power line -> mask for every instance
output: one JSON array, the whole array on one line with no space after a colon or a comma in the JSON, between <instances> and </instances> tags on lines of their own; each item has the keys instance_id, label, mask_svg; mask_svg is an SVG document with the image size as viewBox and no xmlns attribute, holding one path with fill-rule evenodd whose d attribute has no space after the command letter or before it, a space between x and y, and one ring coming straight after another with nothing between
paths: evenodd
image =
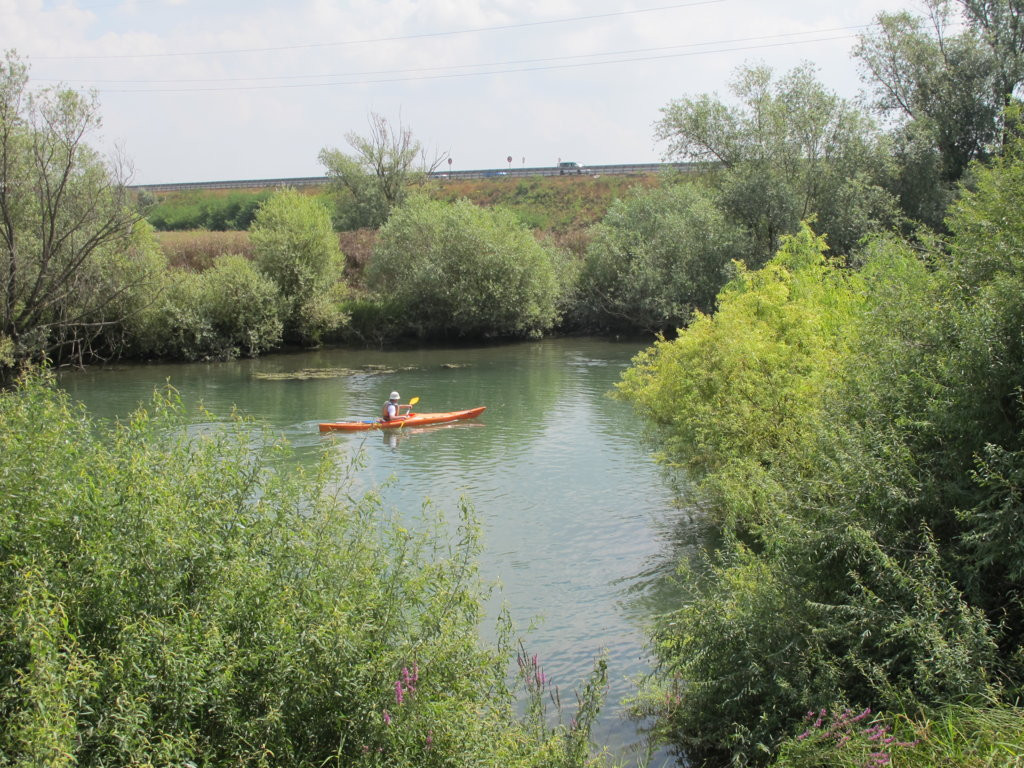
<instances>
[{"instance_id":1,"label":"power line","mask_svg":"<svg viewBox=\"0 0 1024 768\"><path fill-rule=\"evenodd\" d=\"M515 68L485 71L399 77L380 79L343 81L335 82L212 87L151 89L146 88L98 89L103 93L189 93L262 90L385 84L389 83L445 79L525 72L576 69L595 66L630 63L722 53L762 49L806 43L825 42L851 38L851 33L794 41L785 41L702 51L691 51L679 53L615 59L602 61Z\"/></svg>"},{"instance_id":2,"label":"power line","mask_svg":"<svg viewBox=\"0 0 1024 768\"><path fill-rule=\"evenodd\" d=\"M270 52L344 46L450 36L516 29L617 17L721 3L726 0L692 0L688 2L664 6L556 19L456 30L323 43L313 43L271 47L210 50L182 52L139 54L85 55L59 56L34 56L33 60L116 60L134 58L156 58Z\"/></svg>"},{"instance_id":3,"label":"power line","mask_svg":"<svg viewBox=\"0 0 1024 768\"><path fill-rule=\"evenodd\" d=\"M622 56L715 45L729 45L759 41L776 40L801 36L830 34L836 32L849 33L867 28L873 25L866 24L806 31L702 42L684 43L676 45L541 58L502 61L390 70L376 70L355 72L294 75L276 75L259 77L191 78L178 78L138 80L116 79L111 80L99 79L66 80L60 81L87 85L91 84L138 85L181 83L217 83L297 80L323 78L344 78L427 73L470 68L503 67L609 56ZM812 42L849 37L848 33L838 38L817 38L812 40L789 40L790 43ZM51 78L41 80L45 82L59 82ZM463 74L488 74L486 72ZM308 83L304 85L319 85L316 83ZM743 50L742 47L729 50ZM598 64L604 62L588 62Z\"/></svg>"}]
</instances>

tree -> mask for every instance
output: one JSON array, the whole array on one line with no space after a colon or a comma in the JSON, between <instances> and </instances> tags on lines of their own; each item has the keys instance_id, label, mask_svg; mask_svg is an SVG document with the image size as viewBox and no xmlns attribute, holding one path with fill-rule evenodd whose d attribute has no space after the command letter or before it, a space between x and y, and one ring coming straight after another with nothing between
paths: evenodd
<instances>
[{"instance_id":1,"label":"tree","mask_svg":"<svg viewBox=\"0 0 1024 768\"><path fill-rule=\"evenodd\" d=\"M0 344L6 337L16 359L42 354L58 360L82 361L89 356L91 341L118 319L104 312L130 286L97 280L97 261L129 249L139 219L124 188L130 171L120 153L105 159L85 142L100 123L96 97L58 88L29 93L27 66L12 52L7 52L0 68ZM135 278L146 281L150 275L144 272Z\"/></svg>"},{"instance_id":2,"label":"tree","mask_svg":"<svg viewBox=\"0 0 1024 768\"><path fill-rule=\"evenodd\" d=\"M583 327L605 330L644 331L670 331L687 324L693 311L711 312L718 290L725 280L728 260L742 255L745 245L740 232L725 217L706 190L691 183L677 183L650 190L639 190L613 203L604 219L595 229L578 282L577 314Z\"/></svg>"},{"instance_id":3,"label":"tree","mask_svg":"<svg viewBox=\"0 0 1024 768\"><path fill-rule=\"evenodd\" d=\"M369 117L370 131L368 137L352 132L346 134L346 139L356 153L348 155L336 149L323 149L318 157L339 196L339 213L340 223L344 229L382 226L393 208L404 201L410 187L420 183L447 158L447 153L437 154L429 162L420 142L414 138L410 129L399 121L396 127L381 115L372 112Z\"/></svg>"},{"instance_id":4,"label":"tree","mask_svg":"<svg viewBox=\"0 0 1024 768\"><path fill-rule=\"evenodd\" d=\"M380 232L367 273L367 284L393 307L407 331L422 336L456 336L478 337L538 335L552 327L556 321L559 292L555 253L542 246L512 214L501 209L483 209L464 199L450 204L415 195L396 210Z\"/></svg>"},{"instance_id":5,"label":"tree","mask_svg":"<svg viewBox=\"0 0 1024 768\"><path fill-rule=\"evenodd\" d=\"M751 266L758 266L773 254L782 235L798 232L801 221L817 216L817 228L827 236L834 251L847 254L863 235L894 218L894 202L884 188L891 172L887 142L867 116L817 82L812 66L803 64L776 81L770 68L747 67L740 69L730 88L741 104L732 107L709 95L675 100L665 107L656 126L656 138L668 142L667 157L673 159L711 162L720 168L715 178L720 204L730 218L745 228L754 239L755 250Z\"/></svg>"},{"instance_id":6,"label":"tree","mask_svg":"<svg viewBox=\"0 0 1024 768\"><path fill-rule=\"evenodd\" d=\"M341 255L336 234L332 229L329 212L320 201L287 188L262 203L250 231L254 259L259 269L276 283L281 296L285 338L304 343L316 343L324 332L332 330L344 320L334 301L334 291L341 275Z\"/></svg>"},{"instance_id":7,"label":"tree","mask_svg":"<svg viewBox=\"0 0 1024 768\"><path fill-rule=\"evenodd\" d=\"M987 159L998 138L1004 99L999 93L997 56L980 31L970 27L957 34L950 34L949 28L956 20L949 0L927 0L927 18L905 12L880 14L872 30L862 35L854 53L873 92L875 109L896 126L895 137L901 169L897 189L904 210L912 217L938 228L954 188L972 161Z\"/></svg>"},{"instance_id":8,"label":"tree","mask_svg":"<svg viewBox=\"0 0 1024 768\"><path fill-rule=\"evenodd\" d=\"M1019 0L959 0L969 21L980 33L994 54L995 74L993 83L995 100L1005 108L1011 104L1013 94L1024 79L1024 3ZM1002 138L1004 144L1009 137L1004 130Z\"/></svg>"}]
</instances>

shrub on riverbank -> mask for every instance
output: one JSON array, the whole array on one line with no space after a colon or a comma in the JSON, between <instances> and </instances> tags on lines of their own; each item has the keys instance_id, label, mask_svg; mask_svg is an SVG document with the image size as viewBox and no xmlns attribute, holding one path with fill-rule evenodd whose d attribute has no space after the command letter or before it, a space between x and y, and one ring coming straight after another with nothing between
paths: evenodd
<instances>
[{"instance_id":1,"label":"shrub on riverbank","mask_svg":"<svg viewBox=\"0 0 1024 768\"><path fill-rule=\"evenodd\" d=\"M250 230L254 261L258 268L277 285L285 338L302 344L318 343L323 334L337 329L345 320L338 308L342 263L342 257L327 208L319 201L288 188L273 195L261 205Z\"/></svg>"},{"instance_id":2,"label":"shrub on riverbank","mask_svg":"<svg viewBox=\"0 0 1024 768\"><path fill-rule=\"evenodd\" d=\"M420 337L538 336L553 327L558 315L560 254L542 245L511 214L500 209L483 209L465 200L445 204L417 195L395 210L379 234L366 277L368 287L386 303L399 309L403 332Z\"/></svg>"},{"instance_id":3,"label":"shrub on riverbank","mask_svg":"<svg viewBox=\"0 0 1024 768\"><path fill-rule=\"evenodd\" d=\"M46 382L32 377L0 396L0 676L0 754L5 765L161 765L260 766L582 766L596 692L583 696L588 705L570 725L518 721L506 677L513 652L506 643L487 649L477 638L484 594L475 565L479 550L476 519L465 509L455 537L440 518L422 519L415 530L387 516L373 494L354 499L329 458L309 472L291 464L280 445L238 420L196 434L185 429L172 393L155 397L149 407L114 427L94 422Z\"/></svg>"},{"instance_id":4,"label":"shrub on riverbank","mask_svg":"<svg viewBox=\"0 0 1024 768\"><path fill-rule=\"evenodd\" d=\"M254 357L278 347L282 338L282 323L280 319L280 299L276 285L243 256L230 254L216 258L211 268L201 273L172 269L163 274L151 303L129 317L122 325L126 352L137 357L185 360L216 359L225 360L241 356Z\"/></svg>"},{"instance_id":5,"label":"shrub on riverbank","mask_svg":"<svg viewBox=\"0 0 1024 768\"><path fill-rule=\"evenodd\" d=\"M726 264L744 255L744 241L738 227L729 224L706 190L690 181L637 190L612 204L605 218L594 229L579 278L572 321L581 327L604 332L668 332L687 325L694 310L709 312L713 308L716 294L726 278Z\"/></svg>"}]
</instances>

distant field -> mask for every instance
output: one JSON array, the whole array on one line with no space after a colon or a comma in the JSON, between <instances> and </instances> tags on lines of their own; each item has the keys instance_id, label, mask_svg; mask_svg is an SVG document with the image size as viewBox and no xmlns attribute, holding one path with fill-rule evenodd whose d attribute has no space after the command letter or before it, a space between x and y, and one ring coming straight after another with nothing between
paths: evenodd
<instances>
[{"instance_id":1,"label":"distant field","mask_svg":"<svg viewBox=\"0 0 1024 768\"><path fill-rule=\"evenodd\" d=\"M657 183L657 173L611 176L502 177L470 179L431 179L425 186L426 193L437 199L452 201L464 197L483 207L501 205L515 212L522 222L536 231L560 235L589 226L603 217L612 201L638 186L650 187ZM233 230L246 228L251 211L271 190L264 189L196 190L149 193L147 217L160 230L191 230L202 229ZM330 199L323 187L302 189L305 193L317 195L330 205Z\"/></svg>"},{"instance_id":2,"label":"distant field","mask_svg":"<svg viewBox=\"0 0 1024 768\"><path fill-rule=\"evenodd\" d=\"M252 251L248 231L230 231L186 230L188 231L156 232L157 240L172 267L197 271L208 269L216 257L225 254L239 254L251 259ZM371 253L376 231L364 230L338 233L339 245L346 261L345 269L350 281L358 282Z\"/></svg>"},{"instance_id":3,"label":"distant field","mask_svg":"<svg viewBox=\"0 0 1024 768\"><path fill-rule=\"evenodd\" d=\"M560 234L594 224L603 217L614 200L625 195L632 188L654 186L659 178L655 173L617 176L569 176L457 180L459 179L432 181L428 186L429 194L438 199L452 201L464 197L481 206L503 206L515 212L523 223L535 230Z\"/></svg>"}]
</instances>

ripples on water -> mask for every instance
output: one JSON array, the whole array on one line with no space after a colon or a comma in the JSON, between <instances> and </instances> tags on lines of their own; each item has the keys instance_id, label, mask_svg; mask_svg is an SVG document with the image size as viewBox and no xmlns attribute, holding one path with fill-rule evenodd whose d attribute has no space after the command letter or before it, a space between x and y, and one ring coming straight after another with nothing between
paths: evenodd
<instances>
[{"instance_id":1,"label":"ripples on water","mask_svg":"<svg viewBox=\"0 0 1024 768\"><path fill-rule=\"evenodd\" d=\"M233 405L284 435L297 450L298 461L311 461L325 447L347 460L362 451L364 465L354 480L363 491L380 486L385 505L404 514L418 512L425 498L454 517L460 498L467 498L482 519L485 543L481 575L501 585L490 615L504 602L520 630L539 620L526 642L530 652L539 654L546 672L561 689L563 702L575 701L569 691L584 681L599 653L608 652L610 686L606 706L593 737L620 751L637 738L634 725L622 719L619 701L633 691L628 679L649 669L641 629L651 614L667 606L653 586L674 563L675 552L657 532L679 526L671 494L628 405L606 397L640 345L571 338L500 347L392 352L330 350L222 364L126 367L115 372L95 370L64 377L63 384L98 416L124 415L169 378L188 404L201 402L215 414L226 415ZM401 391L404 401L421 396L417 411L444 411L487 405L478 421L404 431L319 434L318 421L375 416L392 388ZM284 373L309 368L354 368L371 363L388 366L394 373L305 380L260 380L256 372Z\"/></svg>"}]
</instances>

